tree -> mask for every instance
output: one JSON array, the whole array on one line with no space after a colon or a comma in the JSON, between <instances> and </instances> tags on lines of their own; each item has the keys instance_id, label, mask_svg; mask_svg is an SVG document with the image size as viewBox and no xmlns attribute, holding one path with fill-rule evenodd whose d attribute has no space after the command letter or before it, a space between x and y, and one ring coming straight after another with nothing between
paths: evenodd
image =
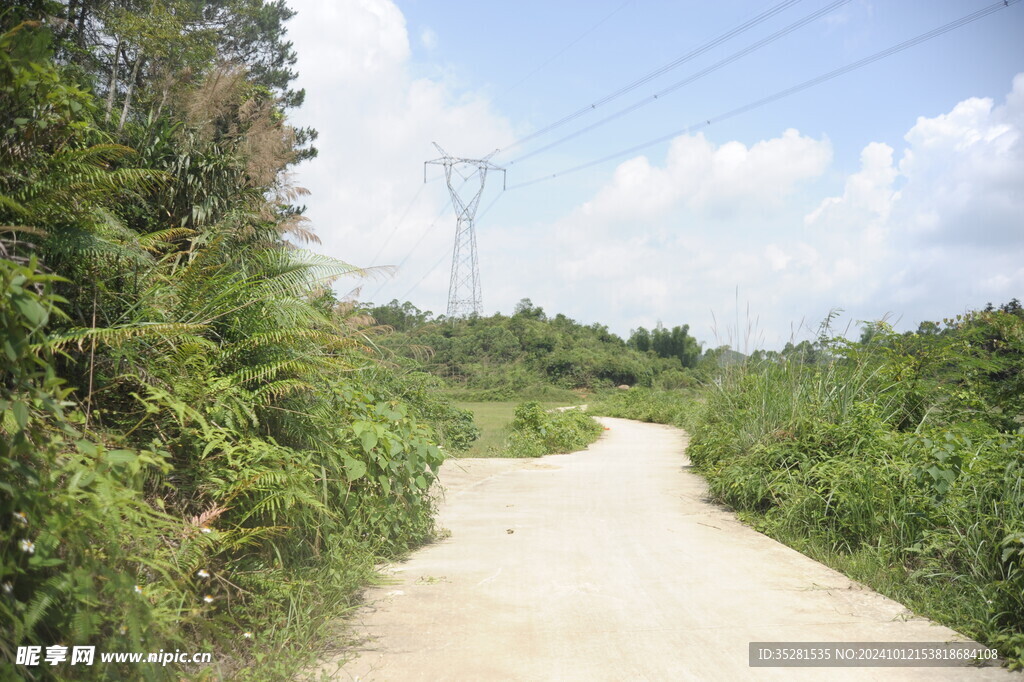
<instances>
[{"instance_id":1,"label":"tree","mask_svg":"<svg viewBox=\"0 0 1024 682\"><path fill-rule=\"evenodd\" d=\"M542 322L548 320L541 306L535 306L529 298L523 298L516 304L513 315L520 317L537 320Z\"/></svg>"},{"instance_id":2,"label":"tree","mask_svg":"<svg viewBox=\"0 0 1024 682\"><path fill-rule=\"evenodd\" d=\"M649 331L642 327L633 332L628 342L630 346L642 352L653 351L658 357L667 358L677 358L684 367L695 368L701 354L701 348L698 342L688 334L689 325L676 326L669 330L659 323L654 330Z\"/></svg>"}]
</instances>

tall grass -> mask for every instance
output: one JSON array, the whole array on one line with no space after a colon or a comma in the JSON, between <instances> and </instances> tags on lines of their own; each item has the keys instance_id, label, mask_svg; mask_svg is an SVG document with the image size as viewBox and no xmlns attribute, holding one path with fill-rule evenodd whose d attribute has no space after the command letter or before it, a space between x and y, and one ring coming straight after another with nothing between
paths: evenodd
<instances>
[{"instance_id":1,"label":"tall grass","mask_svg":"<svg viewBox=\"0 0 1024 682\"><path fill-rule=\"evenodd\" d=\"M981 400L984 387L964 372L976 357L954 339L928 343L913 335L900 337L883 327L863 344L836 338L822 344L815 362L799 355L736 367L711 388L692 425L691 460L708 479L711 494L744 514L757 528L901 600L914 609L1001 649L1015 667L1024 662L1024 495L1024 433L999 430L1005 410Z\"/></svg>"},{"instance_id":2,"label":"tall grass","mask_svg":"<svg viewBox=\"0 0 1024 682\"><path fill-rule=\"evenodd\" d=\"M940 333L899 335L883 324L875 325L860 343L825 336L782 353L760 354L741 365L726 366L696 401L678 393L630 390L595 405L599 413L687 426L692 437L688 453L697 470L706 477L712 497L733 507L756 528L908 605L912 609L1000 649L1012 668L1024 665L1024 434L1018 393L1005 388L1024 378L1024 315L994 311L953 321Z\"/></svg>"},{"instance_id":3,"label":"tall grass","mask_svg":"<svg viewBox=\"0 0 1024 682\"><path fill-rule=\"evenodd\" d=\"M667 424L687 428L697 407L698 393L694 390L655 390L639 387L633 387L626 391L618 390L603 393L588 403L588 412L596 415L632 419L645 422Z\"/></svg>"}]
</instances>

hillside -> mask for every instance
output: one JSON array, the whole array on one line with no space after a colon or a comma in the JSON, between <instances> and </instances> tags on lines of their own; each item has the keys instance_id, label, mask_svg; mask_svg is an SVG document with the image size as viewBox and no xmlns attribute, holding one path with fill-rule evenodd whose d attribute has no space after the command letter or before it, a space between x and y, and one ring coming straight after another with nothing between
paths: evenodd
<instances>
[{"instance_id":1,"label":"hillside","mask_svg":"<svg viewBox=\"0 0 1024 682\"><path fill-rule=\"evenodd\" d=\"M511 316L497 315L459 319L436 318L407 302L368 307L365 312L393 332L382 335L378 343L401 357L419 360L428 371L444 379L450 388L478 400L506 400L518 397L556 397L568 390L587 391L621 385L672 388L695 385L700 377L716 364L722 349L702 353L701 345L689 334L687 325L667 329L659 325L654 330L638 329L625 341L600 324L583 325L559 313L551 317L528 299L522 299Z\"/></svg>"}]
</instances>

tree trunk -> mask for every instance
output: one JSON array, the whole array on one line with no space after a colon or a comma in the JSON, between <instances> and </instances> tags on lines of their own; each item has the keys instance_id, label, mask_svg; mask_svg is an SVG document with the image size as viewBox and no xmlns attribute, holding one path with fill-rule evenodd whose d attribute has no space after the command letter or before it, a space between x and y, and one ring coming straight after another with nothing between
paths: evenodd
<instances>
[{"instance_id":1,"label":"tree trunk","mask_svg":"<svg viewBox=\"0 0 1024 682\"><path fill-rule=\"evenodd\" d=\"M139 48L126 91L125 100L118 126L118 133L122 130L126 120L130 107L131 99L136 83L139 67L143 58L143 51Z\"/></svg>"},{"instance_id":2,"label":"tree trunk","mask_svg":"<svg viewBox=\"0 0 1024 682\"><path fill-rule=\"evenodd\" d=\"M85 42L85 38L84 31L86 19L88 12L88 5L86 2L82 2L82 7L77 18L76 25L77 23L77 42L80 46L84 46ZM69 13L68 21L72 20L70 12Z\"/></svg>"},{"instance_id":3,"label":"tree trunk","mask_svg":"<svg viewBox=\"0 0 1024 682\"><path fill-rule=\"evenodd\" d=\"M114 101L117 83L117 76L120 59L120 54L122 42L119 37L115 48L111 73L110 77L105 110L104 123L109 121Z\"/></svg>"}]
</instances>

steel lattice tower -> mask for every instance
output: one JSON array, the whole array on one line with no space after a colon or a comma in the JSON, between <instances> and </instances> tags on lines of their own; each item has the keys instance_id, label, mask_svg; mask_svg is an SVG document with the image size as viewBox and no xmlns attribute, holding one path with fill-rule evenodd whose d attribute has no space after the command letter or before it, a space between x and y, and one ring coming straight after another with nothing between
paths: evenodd
<instances>
[{"instance_id":1,"label":"steel lattice tower","mask_svg":"<svg viewBox=\"0 0 1024 682\"><path fill-rule=\"evenodd\" d=\"M447 314L450 318L482 314L482 300L474 221L489 170L505 171L489 161L490 155L481 159L454 158L435 142L434 145L442 155L440 158L424 162L424 178L426 182L426 164L444 165L445 177L457 219L455 240L453 250ZM472 194L465 198L459 193L474 176L478 177L479 185L471 188ZM453 173L464 181L458 188L453 185Z\"/></svg>"}]
</instances>

